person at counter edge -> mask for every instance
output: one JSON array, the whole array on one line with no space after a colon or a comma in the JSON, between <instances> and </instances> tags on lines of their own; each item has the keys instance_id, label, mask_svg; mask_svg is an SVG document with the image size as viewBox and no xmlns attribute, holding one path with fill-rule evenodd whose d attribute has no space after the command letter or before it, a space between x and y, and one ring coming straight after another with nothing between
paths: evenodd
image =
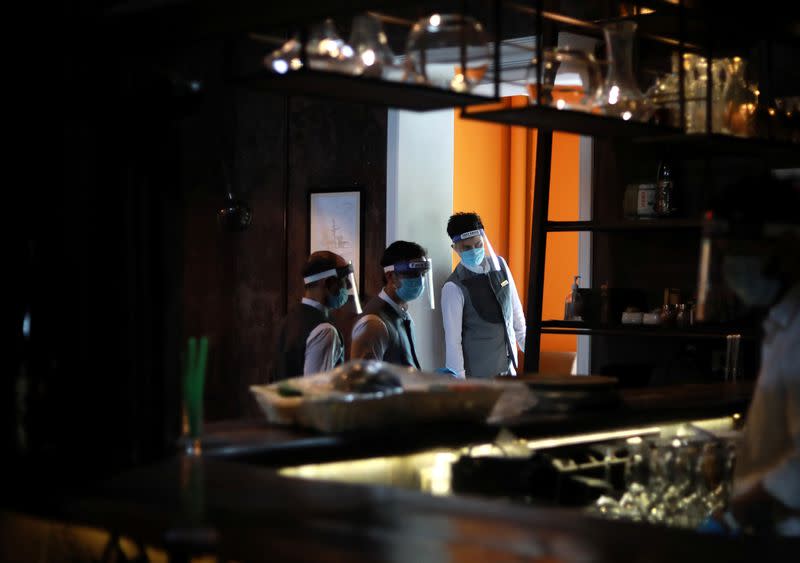
<instances>
[{"instance_id":1,"label":"person at counter edge","mask_svg":"<svg viewBox=\"0 0 800 563\"><path fill-rule=\"evenodd\" d=\"M460 257L460 262L444 284L441 299L446 351L446 366L460 377L490 377L498 375L515 375L517 367L517 345L524 351L526 330L524 314L514 280L505 260L495 255L485 234L483 224L478 214L459 212L450 217L447 226L447 234L453 242L451 246Z\"/></svg>"},{"instance_id":2,"label":"person at counter edge","mask_svg":"<svg viewBox=\"0 0 800 563\"><path fill-rule=\"evenodd\" d=\"M304 296L300 303L296 304L282 321L277 333L270 377L272 382L292 377L311 374L329 370L344 361L344 341L340 332L330 321L330 309L340 308L347 302L352 266L340 255L327 251L319 251L311 254L302 270L305 285Z\"/></svg>"},{"instance_id":3,"label":"person at counter edge","mask_svg":"<svg viewBox=\"0 0 800 563\"><path fill-rule=\"evenodd\" d=\"M352 329L351 359L376 359L421 369L416 353L414 325L413 320L408 311L408 302L418 298L424 293L425 267L409 270L399 266L410 265L429 266L426 250L415 242L396 241L386 248L380 261L383 272L384 286L378 296L374 297L365 305L363 314L356 322Z\"/></svg>"},{"instance_id":4,"label":"person at counter edge","mask_svg":"<svg viewBox=\"0 0 800 563\"><path fill-rule=\"evenodd\" d=\"M727 214L751 232L780 231L780 235L729 243L724 256L724 281L748 307L766 310L760 369L746 419L743 438L738 446L732 498L727 512L715 514L716 520L730 532L744 531L800 536L800 227L796 215L800 206L800 183L796 179L793 185L768 179L762 187L769 195L769 210L758 209L760 204L751 197L753 182L744 182L728 196L728 206L734 209Z\"/></svg>"}]
</instances>

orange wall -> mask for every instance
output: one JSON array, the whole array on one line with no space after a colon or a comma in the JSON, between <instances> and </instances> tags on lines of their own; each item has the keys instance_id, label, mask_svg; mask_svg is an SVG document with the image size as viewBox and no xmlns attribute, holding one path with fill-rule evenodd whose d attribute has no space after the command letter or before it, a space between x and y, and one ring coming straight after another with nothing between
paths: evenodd
<instances>
[{"instance_id":1,"label":"orange wall","mask_svg":"<svg viewBox=\"0 0 800 563\"><path fill-rule=\"evenodd\" d=\"M535 164L535 131L462 119L456 113L455 122L453 211L474 211L480 214L496 252L507 258L522 301L526 303L530 232ZM555 133L553 145L549 219L554 220L578 220L579 136ZM545 276L543 319L562 319L565 298L578 267L578 233L558 233L548 236ZM576 337L572 335L542 335L542 351L576 351ZM525 98L510 98L501 103L506 107L525 104Z\"/></svg>"}]
</instances>

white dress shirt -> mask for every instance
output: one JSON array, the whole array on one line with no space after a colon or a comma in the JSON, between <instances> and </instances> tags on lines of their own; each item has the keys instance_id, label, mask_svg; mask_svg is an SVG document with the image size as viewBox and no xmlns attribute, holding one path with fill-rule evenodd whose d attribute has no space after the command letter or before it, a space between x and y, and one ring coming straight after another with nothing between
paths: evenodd
<instances>
[{"instance_id":1,"label":"white dress shirt","mask_svg":"<svg viewBox=\"0 0 800 563\"><path fill-rule=\"evenodd\" d=\"M736 470L734 482L734 495L744 493L760 481L769 494L791 508L800 511L800 285L796 285L770 312L764 324L761 367L748 413L742 441L737 451ZM778 530L785 534L800 535L800 518L792 517L778 524Z\"/></svg>"},{"instance_id":2,"label":"white dress shirt","mask_svg":"<svg viewBox=\"0 0 800 563\"><path fill-rule=\"evenodd\" d=\"M463 318L464 296L460 287L451 281L444 283L441 296L441 304L445 337L446 367L452 370L462 379L466 377L462 345ZM502 257L498 257L504 270L507 274L509 280L513 314L511 319L505 318L505 327L508 341L512 343L516 342L520 349L524 351L526 334L526 327L524 314L512 274L505 261ZM462 263L462 265L472 272L482 274L490 271L490 260L486 257L479 268L474 268ZM517 348L512 345L513 351L514 363L517 363ZM509 361L509 372L513 375L517 374Z\"/></svg>"},{"instance_id":3,"label":"white dress shirt","mask_svg":"<svg viewBox=\"0 0 800 563\"><path fill-rule=\"evenodd\" d=\"M352 330L351 359L373 359L382 360L389 346L390 340L388 329L382 319L374 314L367 314L358 319ZM409 319L413 326L413 320L405 309L398 304L382 289L378 297L389 304L403 320Z\"/></svg>"},{"instance_id":4,"label":"white dress shirt","mask_svg":"<svg viewBox=\"0 0 800 563\"><path fill-rule=\"evenodd\" d=\"M331 323L325 322L316 326L306 339L303 374L307 375L327 371L333 368L344 355L344 345L337 330ZM317 301L303 297L301 302L317 309L328 315L328 309Z\"/></svg>"}]
</instances>

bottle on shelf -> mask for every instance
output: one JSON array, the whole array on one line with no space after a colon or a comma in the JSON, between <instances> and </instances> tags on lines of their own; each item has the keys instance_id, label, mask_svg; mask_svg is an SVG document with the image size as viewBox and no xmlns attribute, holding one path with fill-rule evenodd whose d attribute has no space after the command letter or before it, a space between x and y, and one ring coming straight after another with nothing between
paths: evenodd
<instances>
[{"instance_id":1,"label":"bottle on shelf","mask_svg":"<svg viewBox=\"0 0 800 563\"><path fill-rule=\"evenodd\" d=\"M656 215L660 217L667 217L672 216L676 213L675 188L675 173L674 164L667 156L661 160L658 167L654 207Z\"/></svg>"},{"instance_id":2,"label":"bottle on shelf","mask_svg":"<svg viewBox=\"0 0 800 563\"><path fill-rule=\"evenodd\" d=\"M582 277L580 275L576 275L569 294L567 296L565 302L565 312L564 319L568 321L583 321L583 299L578 290L579 288L579 284L578 280Z\"/></svg>"}]
</instances>

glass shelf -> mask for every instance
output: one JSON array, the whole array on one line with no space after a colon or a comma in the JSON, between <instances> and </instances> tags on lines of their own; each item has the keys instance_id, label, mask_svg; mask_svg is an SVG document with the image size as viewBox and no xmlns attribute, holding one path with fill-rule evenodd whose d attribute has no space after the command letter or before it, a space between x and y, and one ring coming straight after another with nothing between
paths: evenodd
<instances>
[{"instance_id":1,"label":"glass shelf","mask_svg":"<svg viewBox=\"0 0 800 563\"><path fill-rule=\"evenodd\" d=\"M344 101L419 111L425 111L496 102L497 98L468 94L464 94L424 85L408 84L366 77L310 70L293 71L282 75L264 70L255 74L238 78L234 81L242 86L284 94L314 96Z\"/></svg>"},{"instance_id":2,"label":"glass shelf","mask_svg":"<svg viewBox=\"0 0 800 563\"><path fill-rule=\"evenodd\" d=\"M631 137L643 137L676 136L680 135L680 129L633 121L626 121L618 118L575 111L561 110L549 107L527 106L526 107L496 110L485 110L461 111L461 117L471 119L508 125L519 125L533 128L566 132L592 136Z\"/></svg>"},{"instance_id":3,"label":"glass shelf","mask_svg":"<svg viewBox=\"0 0 800 563\"><path fill-rule=\"evenodd\" d=\"M545 226L545 230L549 232L630 232L653 231L701 231L703 221L690 219L654 219L635 219L616 221L548 221Z\"/></svg>"},{"instance_id":4,"label":"glass shelf","mask_svg":"<svg viewBox=\"0 0 800 563\"><path fill-rule=\"evenodd\" d=\"M578 321L567 321L547 320L539 322L538 326L542 334L606 335L613 336L654 336L700 338L723 338L732 334L740 334L743 339L751 339L759 336L751 327L733 326L727 327L720 325L697 325L682 327L654 325L592 325Z\"/></svg>"}]
</instances>

